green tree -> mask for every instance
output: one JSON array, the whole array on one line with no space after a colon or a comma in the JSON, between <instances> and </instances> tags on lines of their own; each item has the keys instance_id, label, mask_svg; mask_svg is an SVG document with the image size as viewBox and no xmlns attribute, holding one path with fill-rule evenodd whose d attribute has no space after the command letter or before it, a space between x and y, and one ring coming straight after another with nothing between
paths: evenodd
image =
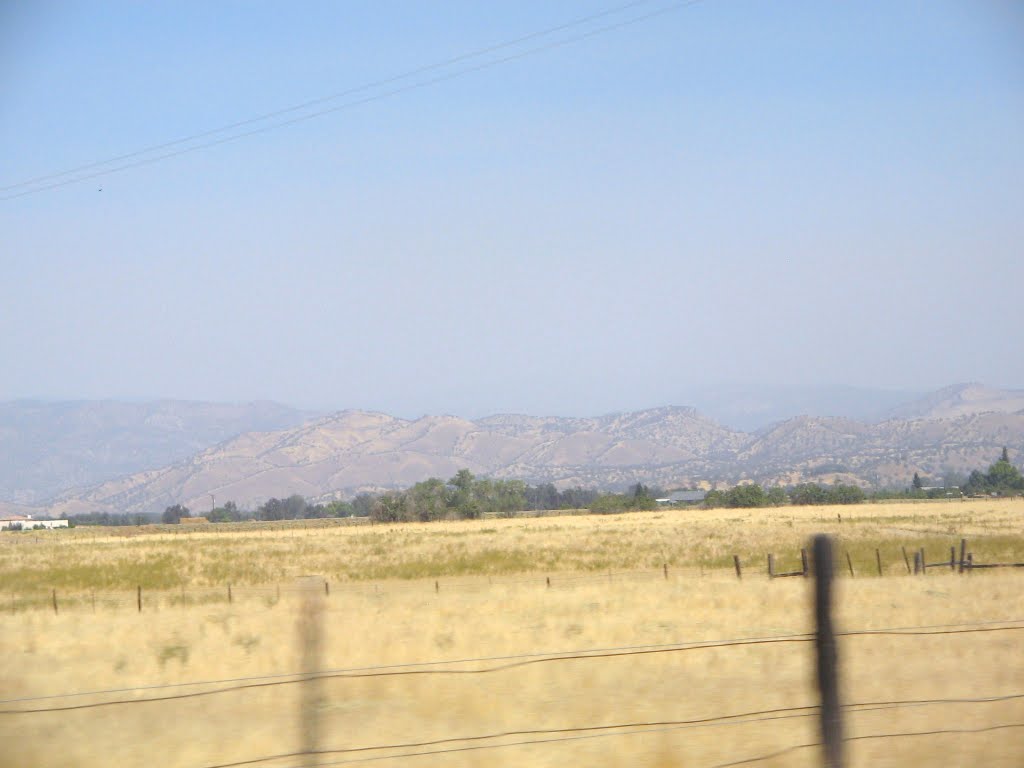
<instances>
[{"instance_id":1,"label":"green tree","mask_svg":"<svg viewBox=\"0 0 1024 768\"><path fill-rule=\"evenodd\" d=\"M473 519L481 517L481 510L474 496L474 475L467 469L460 469L448 482L449 489L448 504L460 518Z\"/></svg>"},{"instance_id":2,"label":"green tree","mask_svg":"<svg viewBox=\"0 0 1024 768\"><path fill-rule=\"evenodd\" d=\"M363 493L357 495L352 501L352 512L355 517L370 517L376 500L374 495L367 493Z\"/></svg>"},{"instance_id":3,"label":"green tree","mask_svg":"<svg viewBox=\"0 0 1024 768\"><path fill-rule=\"evenodd\" d=\"M1003 495L1015 495L1024 491L1024 478L1016 467L1010 463L1007 450L1004 446L1000 459L990 466L987 474L976 470L972 472L964 489L965 493L970 495L992 493Z\"/></svg>"},{"instance_id":4,"label":"green tree","mask_svg":"<svg viewBox=\"0 0 1024 768\"><path fill-rule=\"evenodd\" d=\"M728 507L741 508L749 508L762 507L768 504L767 498L762 487L757 483L737 485L725 493L725 504Z\"/></svg>"},{"instance_id":5,"label":"green tree","mask_svg":"<svg viewBox=\"0 0 1024 768\"><path fill-rule=\"evenodd\" d=\"M794 487L790 493L790 497L792 504L802 506L822 505L828 503L828 495L826 490L819 485L812 483L804 483Z\"/></svg>"},{"instance_id":6,"label":"green tree","mask_svg":"<svg viewBox=\"0 0 1024 768\"><path fill-rule=\"evenodd\" d=\"M180 504L176 504L166 508L162 516L162 522L166 524L178 524L182 518L187 518L191 517L191 513L189 509Z\"/></svg>"},{"instance_id":7,"label":"green tree","mask_svg":"<svg viewBox=\"0 0 1024 768\"><path fill-rule=\"evenodd\" d=\"M408 520L405 494L393 492L384 494L375 500L370 516L374 520L380 522L395 522Z\"/></svg>"},{"instance_id":8,"label":"green tree","mask_svg":"<svg viewBox=\"0 0 1024 768\"><path fill-rule=\"evenodd\" d=\"M923 486L922 480L917 472L915 472L912 481L912 485L915 490L921 490Z\"/></svg>"},{"instance_id":9,"label":"green tree","mask_svg":"<svg viewBox=\"0 0 1024 768\"><path fill-rule=\"evenodd\" d=\"M214 508L209 514L208 519L212 522L218 523L225 522L236 522L242 520L243 516L234 501L228 501L223 506Z\"/></svg>"},{"instance_id":10,"label":"green tree","mask_svg":"<svg viewBox=\"0 0 1024 768\"><path fill-rule=\"evenodd\" d=\"M842 484L837 484L827 491L828 502L832 504L855 504L862 503L866 498L864 492L859 486Z\"/></svg>"},{"instance_id":11,"label":"green tree","mask_svg":"<svg viewBox=\"0 0 1024 768\"><path fill-rule=\"evenodd\" d=\"M636 510L649 510L657 508L657 502L655 496L648 487L639 482L631 488L632 502L630 508Z\"/></svg>"},{"instance_id":12,"label":"green tree","mask_svg":"<svg viewBox=\"0 0 1024 768\"><path fill-rule=\"evenodd\" d=\"M345 517L350 517L354 516L354 507L352 502L340 500L333 500L327 504L325 508L328 517L340 518Z\"/></svg>"},{"instance_id":13,"label":"green tree","mask_svg":"<svg viewBox=\"0 0 1024 768\"><path fill-rule=\"evenodd\" d=\"M716 489L708 492L705 497L703 504L704 508L718 508L727 506L726 501L726 493Z\"/></svg>"},{"instance_id":14,"label":"green tree","mask_svg":"<svg viewBox=\"0 0 1024 768\"><path fill-rule=\"evenodd\" d=\"M437 478L431 478L416 484L407 493L408 511L412 518L423 521L439 520L446 516L448 504L448 493L444 482Z\"/></svg>"}]
</instances>

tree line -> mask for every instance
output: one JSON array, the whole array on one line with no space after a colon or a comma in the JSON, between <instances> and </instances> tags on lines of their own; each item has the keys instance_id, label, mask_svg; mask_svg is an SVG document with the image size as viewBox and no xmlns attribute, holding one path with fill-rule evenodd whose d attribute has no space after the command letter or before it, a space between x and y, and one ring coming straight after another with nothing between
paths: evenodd
<instances>
[{"instance_id":1,"label":"tree line","mask_svg":"<svg viewBox=\"0 0 1024 768\"><path fill-rule=\"evenodd\" d=\"M531 485L522 481L479 478L462 468L451 479L430 478L404 490L376 494L362 493L349 500L312 503L296 493L284 499L271 498L253 510L243 510L230 500L203 515L212 523L353 517L363 517L382 522L474 519L486 516L512 517L516 512L579 509L601 514L654 509L665 491L638 483L622 493L605 492L579 487L559 490L551 483ZM868 500L945 497L948 489L926 488L916 472L910 487L902 491L882 490L869 494L857 485L805 483L790 487L763 487L756 483L744 483L725 490L709 490L700 507L752 508L791 505L857 504ZM1024 494L1024 476L1010 461L1005 447L999 459L984 472L975 469L960 488L964 495L995 495L1010 496ZM161 516L133 514L89 513L72 517L72 525L138 525L156 522L174 524L193 516L189 509L179 504L167 507Z\"/></svg>"}]
</instances>

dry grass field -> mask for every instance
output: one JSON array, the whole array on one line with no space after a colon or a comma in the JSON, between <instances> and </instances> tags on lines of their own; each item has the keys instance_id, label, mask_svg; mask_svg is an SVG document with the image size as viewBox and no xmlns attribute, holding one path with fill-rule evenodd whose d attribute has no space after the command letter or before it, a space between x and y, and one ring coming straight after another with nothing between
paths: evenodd
<instances>
[{"instance_id":1,"label":"dry grass field","mask_svg":"<svg viewBox=\"0 0 1024 768\"><path fill-rule=\"evenodd\" d=\"M767 580L764 555L774 552L783 570L798 568L799 549L813 532L831 532L858 572L837 583L839 630L961 625L953 634L847 635L840 642L844 702L852 706L846 717L851 766L903 766L937 762L1009 767L1024 764L1024 728L870 739L877 735L1024 724L1024 697L980 702L971 699L1024 695L1024 630L997 628L1024 625L1024 573L1013 569L960 576L936 567L923 577L907 575L900 547L925 547L931 563L949 558L949 547L965 536L977 562L1024 561L1024 501L745 510L663 511L604 517L578 516L383 526L236 525L191 532L81 529L0 536L2 693L0 708L0 766L260 766L278 768L363 762L419 766L721 766L817 740L813 709L815 702L813 644L798 636L811 630L808 579ZM817 748L801 748L750 765L800 767L820 764ZM299 625L309 603L320 604L320 648L300 642ZM773 637L781 642L694 648L696 642ZM311 668L344 671L312 684L287 675ZM626 648L592 658L556 659L563 652ZM324 752L314 757L290 755L312 741ZM744 580L732 573L732 554L744 558ZM875 548L884 554L885 578L876 576ZM143 587L143 611L135 608L138 585ZM58 590L59 613L52 611L52 589Z\"/></svg>"}]
</instances>

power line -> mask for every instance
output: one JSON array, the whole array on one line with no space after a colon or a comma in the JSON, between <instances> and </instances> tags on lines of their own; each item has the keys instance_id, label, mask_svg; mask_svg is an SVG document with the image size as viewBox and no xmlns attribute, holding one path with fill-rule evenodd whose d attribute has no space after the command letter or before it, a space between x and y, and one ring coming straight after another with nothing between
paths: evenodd
<instances>
[{"instance_id":1,"label":"power line","mask_svg":"<svg viewBox=\"0 0 1024 768\"><path fill-rule=\"evenodd\" d=\"M467 52L438 62L423 66L392 76L336 92L287 107L264 113L218 127L101 160L89 163L58 172L42 175L0 188L0 191L6 191L111 164L221 133L309 108L360 92L383 86L491 53L596 20L647 3L652 0L636 0L599 12L490 46Z\"/></svg>"},{"instance_id":2,"label":"power line","mask_svg":"<svg viewBox=\"0 0 1024 768\"><path fill-rule=\"evenodd\" d=\"M1 202L132 169L314 119L323 116L433 85L592 38L598 35L640 23L698 3L703 0L683 0L625 20L608 24L585 32L433 77L295 117L148 157L142 156L294 112L349 95L403 80L533 39L568 29L645 3L651 0L638 0L583 18L441 62L421 67L409 72L235 123L105 160L86 164L70 170L48 174L1 188L6 191L28 186L32 187L0 197ZM55 179L134 158L141 158L112 167L33 187L37 182Z\"/></svg>"}]
</instances>

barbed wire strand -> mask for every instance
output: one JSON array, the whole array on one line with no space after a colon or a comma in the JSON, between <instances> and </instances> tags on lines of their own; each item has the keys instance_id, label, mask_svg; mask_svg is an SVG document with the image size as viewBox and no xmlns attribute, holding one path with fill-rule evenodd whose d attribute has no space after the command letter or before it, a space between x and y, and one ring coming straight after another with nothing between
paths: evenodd
<instances>
[{"instance_id":1,"label":"barbed wire strand","mask_svg":"<svg viewBox=\"0 0 1024 768\"><path fill-rule=\"evenodd\" d=\"M302 683L315 680L437 676L448 675L472 675L502 672L527 666L558 661L602 659L630 656L670 653L728 647L813 642L813 637L794 637L721 643L594 654L587 654L529 659L479 669L410 669L391 671L307 675L296 679L250 683L204 691L197 691L166 696L134 699L119 699L109 701L41 708L0 710L0 715L35 714L47 712L63 712L127 704L152 703L180 699L198 698L224 693Z\"/></svg>"},{"instance_id":2,"label":"barbed wire strand","mask_svg":"<svg viewBox=\"0 0 1024 768\"><path fill-rule=\"evenodd\" d=\"M844 738L844 742L879 739L938 735L949 734L975 734L1004 729L1024 727L1024 722L1020 723L1010 723L971 729L963 728L937 729L926 731L904 732L862 735ZM812 742L804 744L796 745L775 752L741 760L717 764L708 768L733 768L737 766L760 762L787 754L805 748L821 746L821 742Z\"/></svg>"},{"instance_id":3,"label":"barbed wire strand","mask_svg":"<svg viewBox=\"0 0 1024 768\"><path fill-rule=\"evenodd\" d=\"M437 750L426 750L419 752L409 752L396 755L383 755L348 759L326 762L317 762L316 766L329 766L462 752L530 745L556 743L601 738L666 732L698 727L713 727L717 724L685 725L609 733L588 734L547 739L525 740L506 744L484 745L477 745ZM849 741L949 734L964 734L979 733L1002 729L1024 727L1023 722L991 726L975 729L936 729L928 731L875 734L850 737L843 741ZM708 768L725 768L762 761L804 748L820 746L820 741L792 746L774 753L716 765ZM779 718L763 718L767 720L806 717L811 715L790 715ZM308 764L288 768L311 768ZM736 723L724 723L716 725L731 725Z\"/></svg>"},{"instance_id":4,"label":"barbed wire strand","mask_svg":"<svg viewBox=\"0 0 1024 768\"><path fill-rule=\"evenodd\" d=\"M544 735L590 731L602 731L632 728L651 729L667 726L689 726L706 725L726 721L739 721L737 724L808 717L813 716L820 708L819 704L771 709L686 720L636 722L561 728L516 730L463 737L451 737L426 741L359 747L285 753L207 766L203 768L233 768L295 757L415 748L458 742L479 741L529 735ZM965 698L929 699L859 703L846 706L852 712L868 712L905 706L918 706L944 704L995 703L1024 697L1024 692L1000 696ZM780 718L778 714L801 712Z\"/></svg>"},{"instance_id":5,"label":"barbed wire strand","mask_svg":"<svg viewBox=\"0 0 1024 768\"><path fill-rule=\"evenodd\" d=\"M598 658L608 655L624 655L631 651L665 651L726 647L735 644L754 644L766 641L808 641L814 638L813 633L708 640L657 644L597 648L484 657L477 657L326 670L312 675L300 673L282 673L211 680L138 686L0 700L0 705L97 695L101 695L208 685L265 681L281 684L299 683L320 677L328 678L366 672L400 670L423 667L498 661L529 660L554 661L563 659ZM955 629L941 632L927 631L952 628L975 627L970 632L994 631L1024 629L1024 626L987 628L993 624L1024 623L1024 619L1007 619L982 622L897 627L872 630L853 630L836 634L843 636L878 635L959 634ZM207 694L237 690L237 685L201 693ZM163 699L130 699L128 702L158 701ZM0 710L0 714L8 714L12 711ZM28 713L36 710L16 710ZM463 673L476 670L458 670ZM104 702L110 704L122 702Z\"/></svg>"}]
</instances>

